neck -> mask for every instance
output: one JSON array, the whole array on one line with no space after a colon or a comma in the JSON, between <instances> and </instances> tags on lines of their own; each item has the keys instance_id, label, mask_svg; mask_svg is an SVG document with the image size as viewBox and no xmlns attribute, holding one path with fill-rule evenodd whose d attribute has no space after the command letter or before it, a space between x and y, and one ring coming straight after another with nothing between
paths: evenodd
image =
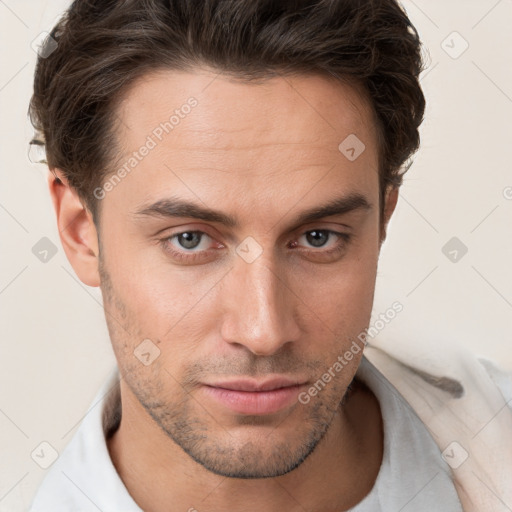
<instances>
[{"instance_id":1,"label":"neck","mask_svg":"<svg viewBox=\"0 0 512 512\"><path fill-rule=\"evenodd\" d=\"M114 465L130 494L140 507L147 512L165 512L172 503L172 510L221 512L229 509L258 512L262 510L273 512L308 510L322 511L347 510L361 501L373 487L382 461L383 445L382 420L377 399L368 388L356 380L350 397L337 412L329 430L311 455L296 469L278 478L250 479L227 478L212 473L196 462L168 437L144 410L121 380L122 416L119 428L106 441Z\"/></svg>"}]
</instances>

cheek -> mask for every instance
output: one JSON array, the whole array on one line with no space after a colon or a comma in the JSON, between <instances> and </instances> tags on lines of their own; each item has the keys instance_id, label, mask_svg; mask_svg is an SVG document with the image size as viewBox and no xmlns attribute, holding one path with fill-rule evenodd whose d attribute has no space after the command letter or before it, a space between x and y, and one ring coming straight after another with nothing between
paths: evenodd
<instances>
[{"instance_id":1,"label":"cheek","mask_svg":"<svg viewBox=\"0 0 512 512\"><path fill-rule=\"evenodd\" d=\"M319 293L310 293L305 295L308 299L307 303L312 305L315 314L308 314L309 319L308 336L309 344L305 349L308 358L324 361L326 368L331 368L334 364L341 365L341 370L334 368L336 377L331 386L330 396L337 397L344 390L351 380L358 366L364 350L363 335L370 322L373 304L374 288L376 273L375 266L367 259L364 264L360 261L358 265L350 266L345 272L341 271L326 282ZM312 339L316 343L310 343Z\"/></svg>"},{"instance_id":2,"label":"cheek","mask_svg":"<svg viewBox=\"0 0 512 512\"><path fill-rule=\"evenodd\" d=\"M121 227L114 229L109 226L122 226L121 219L116 219L119 223L112 221L106 230L104 238L105 244L102 248L104 256L105 266L109 273L116 300L109 308L116 310L126 309L127 321L137 328L132 337L160 337L172 326L174 318L185 315L190 288L189 283L162 258L160 249L157 244L148 240L143 242L128 230ZM125 237L119 235L123 232L127 233Z\"/></svg>"},{"instance_id":3,"label":"cheek","mask_svg":"<svg viewBox=\"0 0 512 512\"><path fill-rule=\"evenodd\" d=\"M159 262L150 260L155 257L146 249L128 251L132 258L121 257L124 248L118 246L112 252L112 261L118 261L113 265L110 261L111 275L118 304L122 303L127 313L131 344L136 344L146 338L161 342L160 349L173 352L173 357L177 357L180 350L195 347L207 333L208 321L215 316L216 303L212 299L215 294L213 289L226 270L215 271L204 266L202 270L176 267L159 257ZM159 251L153 246L151 253Z\"/></svg>"},{"instance_id":4,"label":"cheek","mask_svg":"<svg viewBox=\"0 0 512 512\"><path fill-rule=\"evenodd\" d=\"M301 296L306 298L304 302L308 306L305 310L309 324L308 331L311 337L319 341L318 347L329 352L336 351L350 343L348 339L356 339L361 332L367 327L370 321L373 303L374 285L374 278L375 274L370 268L364 273L334 277L320 289L312 286L308 291L304 288ZM320 338L323 338L324 342L320 344ZM317 292L311 291L315 288Z\"/></svg>"},{"instance_id":5,"label":"cheek","mask_svg":"<svg viewBox=\"0 0 512 512\"><path fill-rule=\"evenodd\" d=\"M323 266L317 266L308 268L304 267L298 272L294 272L294 289L307 306L324 322L328 324L332 332L345 334L346 332L365 329L370 319L374 295L378 258L378 247L376 233L375 238L368 237L354 245L346 256L336 264Z\"/></svg>"}]
</instances>

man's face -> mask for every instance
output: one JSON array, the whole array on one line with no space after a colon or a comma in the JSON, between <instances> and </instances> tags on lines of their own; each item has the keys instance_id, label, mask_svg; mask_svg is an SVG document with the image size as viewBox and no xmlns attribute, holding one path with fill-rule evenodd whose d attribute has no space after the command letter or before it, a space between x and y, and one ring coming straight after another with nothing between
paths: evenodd
<instances>
[{"instance_id":1,"label":"man's face","mask_svg":"<svg viewBox=\"0 0 512 512\"><path fill-rule=\"evenodd\" d=\"M351 87L316 76L276 78L257 84L244 84L204 71L193 73L163 72L146 77L132 88L117 111L120 121L117 136L124 152L116 168L122 167L137 150L137 163L101 199L100 227L102 292L109 331L120 369L129 390L122 407L130 400L142 411L195 460L215 473L236 477L272 477L293 470L310 454L339 414L339 406L361 360L360 349L307 404L297 400L348 350L370 321L380 241L378 165L375 126L365 102ZM186 216L164 215L165 206L177 199L233 217L237 226ZM361 196L370 207L356 206L343 213L305 222L298 220L301 214L347 196ZM240 391L245 385L266 382L275 377L284 377L303 386L286 390L261 392ZM178 109L179 122L168 132L156 129ZM198 102L191 108L181 108L191 96ZM339 144L354 133L365 148L351 136L340 151Z\"/></svg>"}]
</instances>

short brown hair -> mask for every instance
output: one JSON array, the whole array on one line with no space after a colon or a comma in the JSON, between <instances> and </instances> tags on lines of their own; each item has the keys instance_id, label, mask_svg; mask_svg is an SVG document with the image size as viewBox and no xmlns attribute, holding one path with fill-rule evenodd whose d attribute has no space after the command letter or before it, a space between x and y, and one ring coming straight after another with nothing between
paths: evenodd
<instances>
[{"instance_id":1,"label":"short brown hair","mask_svg":"<svg viewBox=\"0 0 512 512\"><path fill-rule=\"evenodd\" d=\"M97 220L97 202L92 192L111 174L116 152L114 114L116 105L129 85L146 73L160 69L186 70L203 65L245 80L263 79L282 74L317 73L359 84L366 97L370 98L372 111L377 122L381 208L387 185L400 186L407 167L401 168L419 146L419 126L423 119L426 102L418 81L423 65L418 33L397 0L75 0L49 34L58 44L52 52L41 51L37 62L29 113L37 134L45 145L47 163L50 169L59 168ZM46 43L55 46L55 42L48 38Z\"/></svg>"}]
</instances>

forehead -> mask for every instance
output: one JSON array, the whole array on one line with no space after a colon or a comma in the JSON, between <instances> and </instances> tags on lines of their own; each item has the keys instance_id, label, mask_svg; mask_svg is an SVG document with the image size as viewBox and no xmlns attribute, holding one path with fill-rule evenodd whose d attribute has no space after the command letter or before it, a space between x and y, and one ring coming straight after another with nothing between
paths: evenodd
<instances>
[{"instance_id":1,"label":"forehead","mask_svg":"<svg viewBox=\"0 0 512 512\"><path fill-rule=\"evenodd\" d=\"M193 72L162 70L145 75L130 87L120 105L119 112L123 122L120 128L121 138L126 142L138 142L137 137L150 132L160 123L165 121L190 98L195 98L198 104L189 115L185 115L188 119L179 129L173 130L173 137L177 146L180 139L195 138L205 143L230 143L235 147L248 147L245 143L257 136L257 142L273 144L277 142L305 143L318 142L327 146L330 142L340 142L340 137L357 132L360 138L371 144L375 127L369 102L361 89L325 76L309 75L280 76L252 82L246 82L206 69L198 69ZM274 139L279 133L279 140Z\"/></svg>"},{"instance_id":2,"label":"forehead","mask_svg":"<svg viewBox=\"0 0 512 512\"><path fill-rule=\"evenodd\" d=\"M288 190L291 198L295 199L315 186L315 190L331 191L334 186L351 192L376 187L378 166L376 128L370 106L360 90L345 83L315 75L280 76L253 83L246 83L206 69L198 69L193 72L161 71L144 76L132 85L123 98L117 111L119 122L115 133L121 148L116 168L125 165L131 175L111 194L112 200L123 191L133 200L157 200L181 191L190 197L208 193L213 200L228 201L234 206L236 197L254 195L270 201ZM364 150L356 160L350 160L339 149L346 139L354 143L354 136ZM132 171L125 164L130 161L135 164ZM134 152L138 154L137 162L133 160ZM144 145L152 149L140 151Z\"/></svg>"}]
</instances>

